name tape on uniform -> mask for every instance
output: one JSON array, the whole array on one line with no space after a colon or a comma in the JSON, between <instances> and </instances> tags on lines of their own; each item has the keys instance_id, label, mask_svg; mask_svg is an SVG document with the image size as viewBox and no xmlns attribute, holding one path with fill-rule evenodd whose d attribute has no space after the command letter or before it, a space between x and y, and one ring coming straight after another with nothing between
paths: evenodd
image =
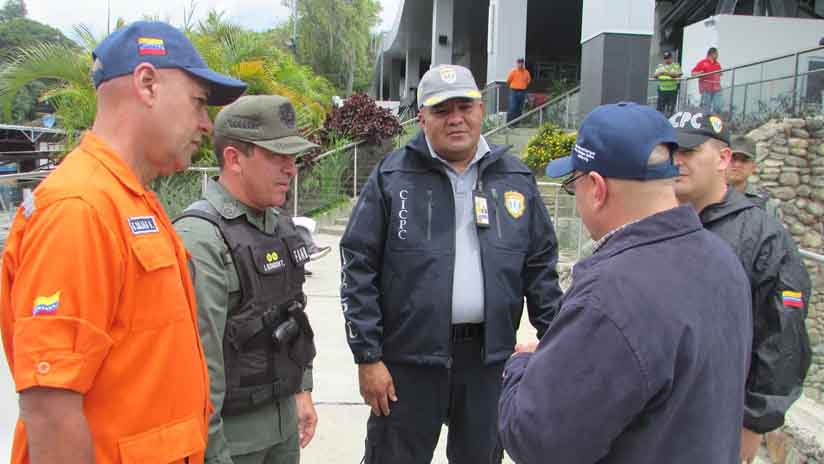
<instances>
[{"instance_id":1,"label":"name tape on uniform","mask_svg":"<svg viewBox=\"0 0 824 464\"><path fill-rule=\"evenodd\" d=\"M139 235L151 233L156 233L159 231L154 216L137 216L128 218L129 225L131 230L134 235Z\"/></svg>"}]
</instances>

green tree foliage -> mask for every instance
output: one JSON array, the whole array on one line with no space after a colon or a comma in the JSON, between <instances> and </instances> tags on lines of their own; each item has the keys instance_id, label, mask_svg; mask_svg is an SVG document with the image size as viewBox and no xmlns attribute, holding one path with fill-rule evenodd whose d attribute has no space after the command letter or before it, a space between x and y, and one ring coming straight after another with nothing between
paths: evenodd
<instances>
[{"instance_id":1,"label":"green tree foliage","mask_svg":"<svg viewBox=\"0 0 824 464\"><path fill-rule=\"evenodd\" d=\"M14 54L22 47L30 47L34 44L52 43L61 45L69 48L76 47L74 43L63 35L59 30L26 18L26 8L23 0L8 0L0 11L0 55L6 57ZM12 101L8 103L8 109L0 120L15 123L20 123L33 120L36 116L36 107L38 100L47 88L47 82L40 80L36 80L22 86Z\"/></svg>"},{"instance_id":2,"label":"green tree foliage","mask_svg":"<svg viewBox=\"0 0 824 464\"><path fill-rule=\"evenodd\" d=\"M7 0L3 7L0 11L0 20L8 20L12 19L23 18L27 16L27 10L25 4L23 0Z\"/></svg>"},{"instance_id":3,"label":"green tree foliage","mask_svg":"<svg viewBox=\"0 0 824 464\"><path fill-rule=\"evenodd\" d=\"M298 0L298 24L297 55L300 62L309 65L318 73L324 76L337 87L345 90L347 94L367 90L372 74L374 59L370 50L371 38L370 30L378 24L381 8L378 0ZM288 22L272 34L279 39L279 45L283 46L286 39L291 38L293 25Z\"/></svg>"},{"instance_id":4,"label":"green tree foliage","mask_svg":"<svg viewBox=\"0 0 824 464\"><path fill-rule=\"evenodd\" d=\"M249 84L247 94L274 94L286 96L291 100L297 110L299 127L308 135L318 130L323 124L326 114L331 108L331 97L336 91L329 81L313 72L308 66L299 65L291 54L278 47L272 42L271 35L247 30L226 20L222 12L211 10L189 36L210 67L218 71L238 77Z\"/></svg>"},{"instance_id":5,"label":"green tree foliage","mask_svg":"<svg viewBox=\"0 0 824 464\"><path fill-rule=\"evenodd\" d=\"M211 68L235 76L249 83L248 94L277 94L289 97L296 107L301 128L309 135L321 127L330 108L334 87L325 79L314 74L310 67L298 65L290 54L274 46L267 34L250 31L227 21L222 13L211 11L188 35ZM90 76L91 65L90 52L100 40L84 26L76 26L75 34L83 45L83 50L72 42L72 46L48 43L16 49L0 64L0 104L6 119L10 117L14 100L23 92L26 85L37 80L47 80L46 91L42 96L56 107L59 123L66 129L81 131L91 126L96 109L94 88ZM205 149L200 153L209 157ZM67 149L71 149L72 143L67 143Z\"/></svg>"}]
</instances>

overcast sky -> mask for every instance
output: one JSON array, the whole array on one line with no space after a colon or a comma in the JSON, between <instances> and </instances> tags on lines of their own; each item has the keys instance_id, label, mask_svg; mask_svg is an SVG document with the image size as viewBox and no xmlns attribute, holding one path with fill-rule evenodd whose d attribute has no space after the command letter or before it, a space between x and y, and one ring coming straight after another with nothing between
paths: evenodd
<instances>
[{"instance_id":1,"label":"overcast sky","mask_svg":"<svg viewBox=\"0 0 824 464\"><path fill-rule=\"evenodd\" d=\"M184 8L188 8L189 0L25 0L30 18L58 28L73 39L72 25L83 23L91 27L95 35L104 35L106 30L107 4L110 1L112 24L117 17L122 17L128 21L140 19L144 15L155 15L176 25L182 24ZM227 16L235 22L255 30L266 30L288 19L289 11L287 7L282 6L282 0L196 0L195 19L202 19L210 9L225 11ZM381 15L382 29L391 28L401 0L379 0L383 8Z\"/></svg>"}]
</instances>

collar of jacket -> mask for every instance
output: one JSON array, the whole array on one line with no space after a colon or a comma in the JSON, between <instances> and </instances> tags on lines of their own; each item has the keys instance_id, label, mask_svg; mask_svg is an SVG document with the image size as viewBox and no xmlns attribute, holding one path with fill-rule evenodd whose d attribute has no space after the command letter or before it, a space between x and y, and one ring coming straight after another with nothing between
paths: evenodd
<instances>
[{"instance_id":1,"label":"collar of jacket","mask_svg":"<svg viewBox=\"0 0 824 464\"><path fill-rule=\"evenodd\" d=\"M670 209L639 220L618 230L592 255L592 259L598 260L610 258L627 250L655 242L666 240L698 231L703 228L693 208L686 205Z\"/></svg>"},{"instance_id":2,"label":"collar of jacket","mask_svg":"<svg viewBox=\"0 0 824 464\"><path fill-rule=\"evenodd\" d=\"M406 149L417 157L423 163L427 170L433 169L444 170L445 166L432 156L425 138L423 130L420 130L416 136L406 145ZM483 157L479 164L479 175L490 165L497 161L504 156L511 147L508 145L499 145L489 144L490 152Z\"/></svg>"},{"instance_id":3,"label":"collar of jacket","mask_svg":"<svg viewBox=\"0 0 824 464\"><path fill-rule=\"evenodd\" d=\"M745 195L737 191L732 186L728 186L727 191L724 197L720 202L708 205L699 215L702 224L708 224L745 209L756 207L753 203L746 199Z\"/></svg>"},{"instance_id":4,"label":"collar of jacket","mask_svg":"<svg viewBox=\"0 0 824 464\"><path fill-rule=\"evenodd\" d=\"M218 182L217 178L210 178L207 184L204 197L218 213L225 219L230 220L245 215L248 222L266 233L272 233L272 230L267 230L275 227L279 213L275 208L268 208L262 213L248 206L237 199L222 185Z\"/></svg>"}]
</instances>

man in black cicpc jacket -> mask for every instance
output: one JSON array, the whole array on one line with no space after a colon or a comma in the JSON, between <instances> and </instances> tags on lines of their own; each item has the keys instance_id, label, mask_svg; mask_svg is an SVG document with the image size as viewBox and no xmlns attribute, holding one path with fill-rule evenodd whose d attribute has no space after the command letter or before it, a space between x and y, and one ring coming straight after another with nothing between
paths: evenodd
<instances>
[{"instance_id":1,"label":"man in black cicpc jacket","mask_svg":"<svg viewBox=\"0 0 824 464\"><path fill-rule=\"evenodd\" d=\"M556 271L557 239L531 171L502 146L489 145L480 134L484 111L481 95L468 68L446 64L427 71L418 88L419 122L422 131L404 148L388 155L374 170L360 196L341 242L343 278L341 294L347 339L359 369L360 392L372 409L367 427L366 464L413 464L430 462L444 422L449 425L447 452L450 464L500 462L501 453L496 436L497 405L504 362L513 352L525 297L531 322L541 338L556 312L561 295Z\"/></svg>"},{"instance_id":2,"label":"man in black cicpc jacket","mask_svg":"<svg viewBox=\"0 0 824 464\"><path fill-rule=\"evenodd\" d=\"M677 113L669 120L677 130L679 149L674 157L681 174L676 180L675 189L680 203L690 203L698 213L704 227L718 235L731 246L743 265L751 284L754 333L751 365L746 384L745 409L742 432L741 460L748 462L754 459L763 434L783 426L785 413L802 392L802 386L811 361L811 352L805 323L811 290L810 279L791 236L777 219L752 203L741 193L726 184L725 175L732 154L729 144L729 134L723 120L718 115L708 115L697 110Z\"/></svg>"}]
</instances>

